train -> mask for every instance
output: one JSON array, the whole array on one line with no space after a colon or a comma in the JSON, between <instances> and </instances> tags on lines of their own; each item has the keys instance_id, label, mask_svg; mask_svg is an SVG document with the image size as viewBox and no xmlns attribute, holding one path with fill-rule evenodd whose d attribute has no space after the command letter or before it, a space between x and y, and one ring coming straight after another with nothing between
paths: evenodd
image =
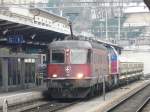
<instances>
[{"instance_id":1,"label":"train","mask_svg":"<svg viewBox=\"0 0 150 112\"><path fill-rule=\"evenodd\" d=\"M49 95L53 98L85 98L89 96L94 96L94 94L99 93L103 90L103 84L105 83L106 88L109 89L116 87L127 82L128 81L132 81L140 79L143 74L143 66L144 66L142 62L122 62L120 61L118 53L113 46L106 46L97 42L92 41L80 40L64 40L60 41L55 41L49 44L49 61L47 65L47 75L45 79L47 83L47 87L49 92Z\"/></svg>"}]
</instances>

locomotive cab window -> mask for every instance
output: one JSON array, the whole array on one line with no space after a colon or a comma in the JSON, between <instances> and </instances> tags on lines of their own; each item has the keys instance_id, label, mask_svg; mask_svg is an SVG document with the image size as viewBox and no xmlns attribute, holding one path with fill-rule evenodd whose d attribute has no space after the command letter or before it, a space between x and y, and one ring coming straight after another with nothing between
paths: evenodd
<instances>
[{"instance_id":1,"label":"locomotive cab window","mask_svg":"<svg viewBox=\"0 0 150 112\"><path fill-rule=\"evenodd\" d=\"M71 63L74 64L86 64L90 62L90 50L82 49L72 49L71 52Z\"/></svg>"},{"instance_id":2,"label":"locomotive cab window","mask_svg":"<svg viewBox=\"0 0 150 112\"><path fill-rule=\"evenodd\" d=\"M52 50L51 61L51 63L64 63L64 51L62 50Z\"/></svg>"}]
</instances>

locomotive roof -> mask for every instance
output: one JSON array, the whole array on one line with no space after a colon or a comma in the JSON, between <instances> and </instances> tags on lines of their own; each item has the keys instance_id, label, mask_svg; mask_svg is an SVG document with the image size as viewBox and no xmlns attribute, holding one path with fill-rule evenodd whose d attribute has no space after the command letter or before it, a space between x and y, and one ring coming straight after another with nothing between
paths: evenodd
<instances>
[{"instance_id":1,"label":"locomotive roof","mask_svg":"<svg viewBox=\"0 0 150 112\"><path fill-rule=\"evenodd\" d=\"M93 42L88 41L74 40L64 40L62 41L56 41L52 42L49 46L51 48L84 48L89 49L93 48L106 49L103 45Z\"/></svg>"}]
</instances>

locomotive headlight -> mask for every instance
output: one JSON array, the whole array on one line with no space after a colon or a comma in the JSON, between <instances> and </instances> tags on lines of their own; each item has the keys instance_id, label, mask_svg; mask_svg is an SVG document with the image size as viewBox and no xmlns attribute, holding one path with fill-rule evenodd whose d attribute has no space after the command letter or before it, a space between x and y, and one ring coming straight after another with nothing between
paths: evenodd
<instances>
[{"instance_id":1,"label":"locomotive headlight","mask_svg":"<svg viewBox=\"0 0 150 112\"><path fill-rule=\"evenodd\" d=\"M53 74L52 77L55 78L59 75L56 74Z\"/></svg>"},{"instance_id":2,"label":"locomotive headlight","mask_svg":"<svg viewBox=\"0 0 150 112\"><path fill-rule=\"evenodd\" d=\"M83 78L84 74L82 73L78 73L77 76L78 80L79 79Z\"/></svg>"}]
</instances>

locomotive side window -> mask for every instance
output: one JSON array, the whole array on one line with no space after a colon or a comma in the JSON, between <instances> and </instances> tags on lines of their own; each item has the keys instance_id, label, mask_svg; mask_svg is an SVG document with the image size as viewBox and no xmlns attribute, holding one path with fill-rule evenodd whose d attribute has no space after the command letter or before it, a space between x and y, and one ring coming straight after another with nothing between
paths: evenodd
<instances>
[{"instance_id":1,"label":"locomotive side window","mask_svg":"<svg viewBox=\"0 0 150 112\"><path fill-rule=\"evenodd\" d=\"M62 50L52 50L52 54L51 63L64 63L64 51Z\"/></svg>"},{"instance_id":2,"label":"locomotive side window","mask_svg":"<svg viewBox=\"0 0 150 112\"><path fill-rule=\"evenodd\" d=\"M88 63L88 59L90 59L88 57L89 53L88 55L88 50L80 49L72 49L71 52L71 63L74 64L84 64Z\"/></svg>"}]
</instances>

